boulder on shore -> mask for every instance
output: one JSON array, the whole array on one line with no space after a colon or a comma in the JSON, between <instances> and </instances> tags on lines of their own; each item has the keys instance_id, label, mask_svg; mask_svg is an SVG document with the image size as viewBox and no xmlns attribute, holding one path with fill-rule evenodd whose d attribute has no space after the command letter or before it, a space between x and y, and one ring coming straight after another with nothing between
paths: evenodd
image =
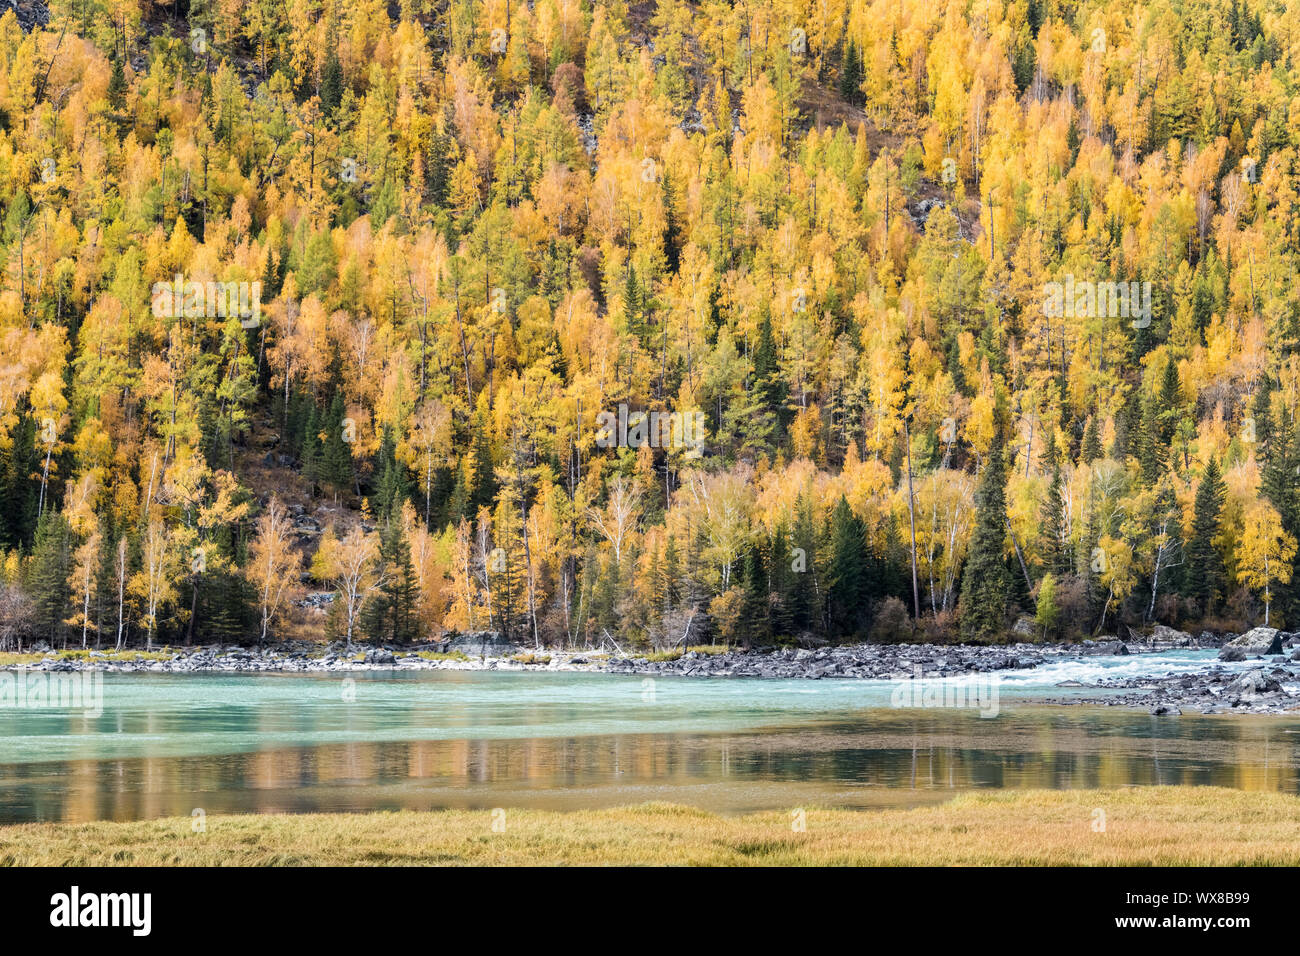
<instances>
[{"instance_id":1,"label":"boulder on shore","mask_svg":"<svg viewBox=\"0 0 1300 956\"><path fill-rule=\"evenodd\" d=\"M1185 646L1190 644L1193 640L1190 634L1162 624L1156 624L1152 629L1150 636L1150 641L1155 644L1162 644L1178 646Z\"/></svg>"},{"instance_id":2,"label":"boulder on shore","mask_svg":"<svg viewBox=\"0 0 1300 956\"><path fill-rule=\"evenodd\" d=\"M1130 651L1123 642L1112 636L1106 636L1096 641L1085 641L1080 650L1081 654L1091 656L1129 655Z\"/></svg>"},{"instance_id":3,"label":"boulder on shore","mask_svg":"<svg viewBox=\"0 0 1300 956\"><path fill-rule=\"evenodd\" d=\"M1224 644L1220 651L1219 659L1227 661L1244 659L1255 656L1278 654L1282 652L1279 632L1276 628L1256 627ZM1233 649L1242 651L1245 657L1237 657Z\"/></svg>"},{"instance_id":4,"label":"boulder on shore","mask_svg":"<svg viewBox=\"0 0 1300 956\"><path fill-rule=\"evenodd\" d=\"M1258 669L1244 673L1225 687L1225 693L1249 698L1258 695L1282 692L1283 688L1279 681L1269 675L1262 669Z\"/></svg>"}]
</instances>

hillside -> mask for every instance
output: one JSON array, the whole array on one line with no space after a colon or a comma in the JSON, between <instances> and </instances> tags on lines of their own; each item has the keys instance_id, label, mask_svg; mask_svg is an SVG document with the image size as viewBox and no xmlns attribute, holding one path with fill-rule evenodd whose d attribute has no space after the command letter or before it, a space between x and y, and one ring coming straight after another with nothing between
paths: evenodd
<instances>
[{"instance_id":1,"label":"hillside","mask_svg":"<svg viewBox=\"0 0 1300 956\"><path fill-rule=\"evenodd\" d=\"M997 642L1019 633L1066 639L1155 625L1233 629L1300 621L1296 563L1300 308L1292 287L1299 249L1297 23L1270 0L1084 4L1038 0L1008 4L683 0L429 0L253 3L19 3L0 20L0 242L7 260L0 291L0 647L39 639L69 646L347 638L411 644L454 632L495 630L524 645L587 646L611 634L631 648L920 639Z\"/></svg>"}]
</instances>

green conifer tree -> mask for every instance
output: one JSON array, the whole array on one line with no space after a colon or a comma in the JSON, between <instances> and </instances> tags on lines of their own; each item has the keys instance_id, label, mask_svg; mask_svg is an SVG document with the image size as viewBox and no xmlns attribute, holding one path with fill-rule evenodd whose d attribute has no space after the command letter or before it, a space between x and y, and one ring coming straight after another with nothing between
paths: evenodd
<instances>
[{"instance_id":1,"label":"green conifer tree","mask_svg":"<svg viewBox=\"0 0 1300 956\"><path fill-rule=\"evenodd\" d=\"M1225 574L1223 559L1213 541L1220 531L1222 507L1226 496L1226 488L1217 463L1212 457L1206 466L1194 500L1192 529L1187 548L1188 561L1187 594L1199 603L1203 613L1210 614L1216 610L1223 593Z\"/></svg>"},{"instance_id":2,"label":"green conifer tree","mask_svg":"<svg viewBox=\"0 0 1300 956\"><path fill-rule=\"evenodd\" d=\"M994 441L977 490L975 525L963 574L959 605L963 640L971 642L1002 642L1006 636L1006 618L1012 583L1004 559L1007 519L1005 499L1005 475L1002 438L1000 434Z\"/></svg>"}]
</instances>

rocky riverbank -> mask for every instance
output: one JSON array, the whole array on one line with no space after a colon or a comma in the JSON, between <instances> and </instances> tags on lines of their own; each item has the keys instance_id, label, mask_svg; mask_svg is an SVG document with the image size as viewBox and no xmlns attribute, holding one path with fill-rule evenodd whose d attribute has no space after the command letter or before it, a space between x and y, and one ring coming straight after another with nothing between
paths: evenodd
<instances>
[{"instance_id":1,"label":"rocky riverbank","mask_svg":"<svg viewBox=\"0 0 1300 956\"><path fill-rule=\"evenodd\" d=\"M995 646L903 644L860 644L809 649L697 650L659 655L613 654L598 650L534 651L468 636L425 649L355 645L350 649L302 642L257 648L218 646L172 649L148 653L90 651L64 654L42 647L25 661L5 665L9 670L21 666L44 671L80 671L88 668L121 673L258 672L306 673L387 670L536 670L598 672L634 675L780 678L852 678L881 680L909 678L921 667L926 677L948 677L1037 667L1045 661L1077 656L1126 654L1182 647L1208 647L1200 642L1128 644L1115 640L1066 644L1012 644Z\"/></svg>"},{"instance_id":2,"label":"rocky riverbank","mask_svg":"<svg viewBox=\"0 0 1300 956\"><path fill-rule=\"evenodd\" d=\"M1258 627L1244 635L1190 635L1160 626L1141 640L1106 640L1067 644L952 645L868 644L817 648L709 651L694 650L674 655L609 654L595 650L527 651L503 643L494 634L465 635L425 650L355 646L352 650L303 642L258 649L233 646L180 649L146 655L94 651L66 656L50 651L4 667L63 673L93 668L114 673L337 673L457 669L466 670L598 672L634 676L896 680L949 678L1038 668L1045 664L1095 656L1122 656L1183 649L1219 649L1220 665L1161 676L1103 678L1089 684L1068 680L1056 686L1129 691L1125 693L1045 699L1047 703L1143 707L1156 714L1203 713L1279 713L1300 707L1300 635Z\"/></svg>"},{"instance_id":3,"label":"rocky riverbank","mask_svg":"<svg viewBox=\"0 0 1300 956\"><path fill-rule=\"evenodd\" d=\"M1048 698L1046 702L1057 704L1089 703L1110 706L1145 707L1156 716L1176 716L1184 713L1217 714L1275 714L1300 710L1300 633L1286 632L1271 628L1258 627L1242 635L1228 635L1220 647L1219 660L1226 664L1245 663L1245 667L1216 666L1193 673L1175 673L1159 677L1101 679L1089 686L1130 692L1083 699Z\"/></svg>"}]
</instances>

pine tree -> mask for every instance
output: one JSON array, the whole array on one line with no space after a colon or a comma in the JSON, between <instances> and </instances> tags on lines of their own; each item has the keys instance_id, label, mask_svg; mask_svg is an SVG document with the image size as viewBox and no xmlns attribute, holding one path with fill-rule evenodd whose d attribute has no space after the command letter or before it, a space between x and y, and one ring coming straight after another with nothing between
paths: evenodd
<instances>
[{"instance_id":1,"label":"pine tree","mask_svg":"<svg viewBox=\"0 0 1300 956\"><path fill-rule=\"evenodd\" d=\"M767 642L771 636L770 606L768 594L768 582L761 553L756 541L746 552L742 577L744 593L744 605L742 613L742 638L747 649L754 643L762 644Z\"/></svg>"},{"instance_id":2,"label":"pine tree","mask_svg":"<svg viewBox=\"0 0 1300 956\"><path fill-rule=\"evenodd\" d=\"M1192 529L1187 548L1188 561L1187 594L1199 602L1203 613L1211 614L1221 599L1226 574L1222 558L1214 542L1220 528L1222 507L1226 496L1226 486L1222 480L1218 464L1212 457L1206 467L1195 497Z\"/></svg>"},{"instance_id":3,"label":"pine tree","mask_svg":"<svg viewBox=\"0 0 1300 956\"><path fill-rule=\"evenodd\" d=\"M838 636L853 636L862 634L866 630L869 599L869 583L867 579L867 565L868 557L864 524L852 511L845 497L841 496L831 516L828 600L830 610L832 633Z\"/></svg>"},{"instance_id":4,"label":"pine tree","mask_svg":"<svg viewBox=\"0 0 1300 956\"><path fill-rule=\"evenodd\" d=\"M467 476L469 466L467 458L462 458L456 469L456 476L448 500L447 507L448 521L454 524L461 520L470 518L473 514L470 501L471 493L470 482Z\"/></svg>"},{"instance_id":5,"label":"pine tree","mask_svg":"<svg viewBox=\"0 0 1300 956\"><path fill-rule=\"evenodd\" d=\"M1251 417L1253 425L1255 442L1261 456L1265 457L1269 455L1272 433L1272 421L1271 400L1274 389L1270 376L1264 375L1261 380L1254 397Z\"/></svg>"},{"instance_id":6,"label":"pine tree","mask_svg":"<svg viewBox=\"0 0 1300 956\"><path fill-rule=\"evenodd\" d=\"M1103 456L1100 440L1096 414L1089 418L1084 434L1080 455L1081 464L1089 465Z\"/></svg>"},{"instance_id":7,"label":"pine tree","mask_svg":"<svg viewBox=\"0 0 1300 956\"><path fill-rule=\"evenodd\" d=\"M474 512L483 507L490 507L496 498L497 486L493 467L491 449L486 430L481 419L475 420L472 451L473 467L473 480L469 502L470 506Z\"/></svg>"},{"instance_id":8,"label":"pine tree","mask_svg":"<svg viewBox=\"0 0 1300 956\"><path fill-rule=\"evenodd\" d=\"M1051 476L1040 510L1040 533L1038 550L1046 573L1059 577L1069 572L1070 562L1066 547L1068 539L1068 525L1065 513L1062 489L1062 477L1054 431L1049 433L1047 446L1042 457L1051 469Z\"/></svg>"},{"instance_id":9,"label":"pine tree","mask_svg":"<svg viewBox=\"0 0 1300 956\"><path fill-rule=\"evenodd\" d=\"M645 337L642 322L644 308L643 295L635 267L629 263L627 267L624 279L623 296L623 317L625 326L628 332L640 338Z\"/></svg>"},{"instance_id":10,"label":"pine tree","mask_svg":"<svg viewBox=\"0 0 1300 956\"><path fill-rule=\"evenodd\" d=\"M374 461L375 472L379 477L372 499L372 505L376 516L380 521L387 522L395 515L400 513L402 505L410 498L410 486L404 466L396 460L396 447L391 428L386 426Z\"/></svg>"},{"instance_id":11,"label":"pine tree","mask_svg":"<svg viewBox=\"0 0 1300 956\"><path fill-rule=\"evenodd\" d=\"M846 45L841 73L839 93L842 99L854 106L860 105L863 101L861 86L864 76L863 66L860 54L854 41L850 39Z\"/></svg>"},{"instance_id":12,"label":"pine tree","mask_svg":"<svg viewBox=\"0 0 1300 956\"><path fill-rule=\"evenodd\" d=\"M1000 435L994 441L977 491L975 523L963 576L959 603L962 640L970 642L1001 642L1006 636L1005 622L1011 591L1011 583L1004 558L1007 520L1002 440Z\"/></svg>"},{"instance_id":13,"label":"pine tree","mask_svg":"<svg viewBox=\"0 0 1300 956\"><path fill-rule=\"evenodd\" d=\"M39 457L36 447L36 421L31 415L23 415L12 429L10 447L2 451L3 461L0 471L0 530L0 546L7 549L25 547L31 543L37 524L39 496L39 482L32 477L39 474Z\"/></svg>"},{"instance_id":14,"label":"pine tree","mask_svg":"<svg viewBox=\"0 0 1300 956\"><path fill-rule=\"evenodd\" d=\"M791 548L788 528L783 520L777 522L773 530L767 565L770 591L775 598L771 608L771 629L773 637L786 637L792 635L792 593L796 576L791 567Z\"/></svg>"},{"instance_id":15,"label":"pine tree","mask_svg":"<svg viewBox=\"0 0 1300 956\"><path fill-rule=\"evenodd\" d=\"M321 458L321 476L323 483L329 485L337 496L352 489L354 478L350 443L347 439L344 416L345 406L341 392L336 391L322 428L325 438Z\"/></svg>"},{"instance_id":16,"label":"pine tree","mask_svg":"<svg viewBox=\"0 0 1300 956\"><path fill-rule=\"evenodd\" d=\"M34 609L34 622L39 638L51 641L66 641L65 621L69 615L71 594L68 582L71 559L71 530L65 516L48 508L41 516L36 529L35 540L26 579L26 588L31 596Z\"/></svg>"},{"instance_id":17,"label":"pine tree","mask_svg":"<svg viewBox=\"0 0 1300 956\"><path fill-rule=\"evenodd\" d=\"M1181 418L1183 401L1181 383L1176 363L1171 356L1166 363L1159 394L1159 400L1161 416L1160 434L1163 445L1167 448L1173 440L1179 419Z\"/></svg>"},{"instance_id":18,"label":"pine tree","mask_svg":"<svg viewBox=\"0 0 1300 956\"><path fill-rule=\"evenodd\" d=\"M387 572L382 588L383 600L388 620L387 632L395 643L406 644L413 643L419 638L420 628L417 612L418 584L412 558L410 544L398 512L389 522L381 542L381 551Z\"/></svg>"},{"instance_id":19,"label":"pine tree","mask_svg":"<svg viewBox=\"0 0 1300 956\"><path fill-rule=\"evenodd\" d=\"M119 56L113 55L112 60L112 66L107 93L107 97L110 107L115 111L119 112L125 109L128 86L122 61Z\"/></svg>"},{"instance_id":20,"label":"pine tree","mask_svg":"<svg viewBox=\"0 0 1300 956\"><path fill-rule=\"evenodd\" d=\"M753 354L753 375L755 391L761 395L766 410L776 416L778 423L785 417L786 388L780 374L779 362L769 314L764 310L759 329L759 338Z\"/></svg>"},{"instance_id":21,"label":"pine tree","mask_svg":"<svg viewBox=\"0 0 1300 956\"><path fill-rule=\"evenodd\" d=\"M811 502L801 493L795 504L795 520L792 535L794 549L791 555L789 565L792 582L790 587L789 608L791 630L796 635L808 630L819 628L821 615L817 600L815 563L816 549L816 529Z\"/></svg>"},{"instance_id":22,"label":"pine tree","mask_svg":"<svg viewBox=\"0 0 1300 956\"><path fill-rule=\"evenodd\" d=\"M452 169L449 160L451 138L444 133L438 132L431 137L425 177L427 200L436 207L445 207L447 203L449 181Z\"/></svg>"},{"instance_id":23,"label":"pine tree","mask_svg":"<svg viewBox=\"0 0 1300 956\"><path fill-rule=\"evenodd\" d=\"M1165 467L1165 458L1169 445L1163 438L1161 409L1157 398L1151 397L1141 403L1141 420L1137 437L1136 448L1144 482L1148 485L1156 485Z\"/></svg>"},{"instance_id":24,"label":"pine tree","mask_svg":"<svg viewBox=\"0 0 1300 956\"><path fill-rule=\"evenodd\" d=\"M329 51L322 69L320 92L321 107L326 116L331 116L341 103L343 90L343 74L341 65L334 43L329 43Z\"/></svg>"}]
</instances>

